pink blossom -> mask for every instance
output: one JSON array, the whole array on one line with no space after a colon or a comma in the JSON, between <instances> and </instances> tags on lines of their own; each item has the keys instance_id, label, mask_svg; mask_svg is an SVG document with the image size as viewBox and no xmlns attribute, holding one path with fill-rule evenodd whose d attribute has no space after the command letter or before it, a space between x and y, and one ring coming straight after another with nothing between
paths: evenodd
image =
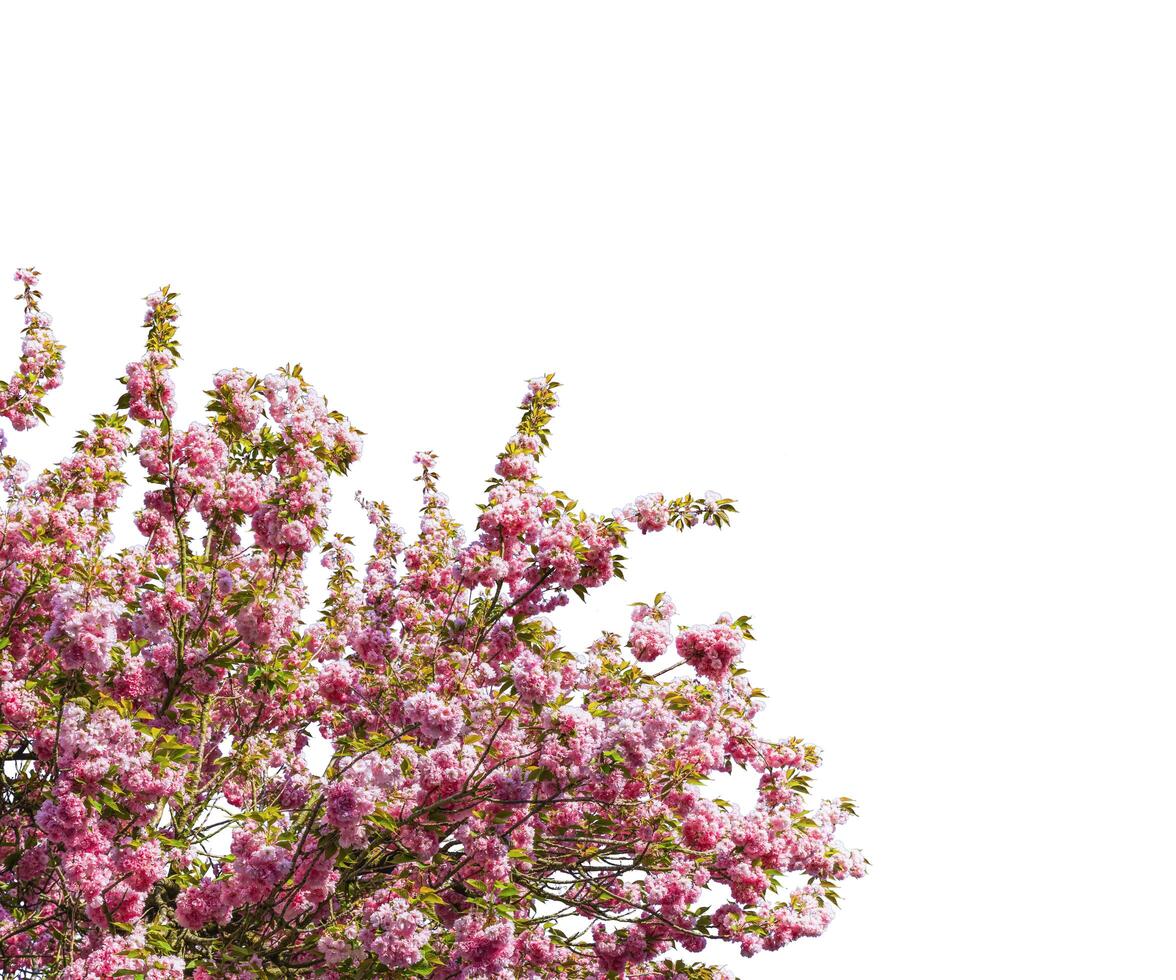
<instances>
[{"instance_id":1,"label":"pink blossom","mask_svg":"<svg viewBox=\"0 0 1176 980\"><path fill-rule=\"evenodd\" d=\"M717 682L723 680L728 676L731 666L743 651L744 643L742 635L727 623L721 621L712 626L693 626L678 635L676 643L678 653L701 676Z\"/></svg>"},{"instance_id":2,"label":"pink blossom","mask_svg":"<svg viewBox=\"0 0 1176 980\"><path fill-rule=\"evenodd\" d=\"M364 948L374 953L381 963L390 969L397 969L414 965L420 961L422 948L428 942L430 935L424 915L419 911L411 909L407 901L399 896L382 891L366 902L361 917L362 927L359 933L359 941Z\"/></svg>"}]
</instances>

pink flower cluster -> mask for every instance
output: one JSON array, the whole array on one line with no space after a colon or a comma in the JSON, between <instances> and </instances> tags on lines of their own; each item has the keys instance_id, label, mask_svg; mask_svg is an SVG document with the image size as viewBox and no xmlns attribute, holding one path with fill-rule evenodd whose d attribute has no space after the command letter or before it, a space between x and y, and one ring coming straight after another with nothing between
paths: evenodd
<instances>
[{"instance_id":1,"label":"pink flower cluster","mask_svg":"<svg viewBox=\"0 0 1176 980\"><path fill-rule=\"evenodd\" d=\"M732 666L744 649L743 635L731 626L729 618L719 620L716 624L708 626L693 626L680 633L676 639L677 652L700 676L716 682L721 682L727 677Z\"/></svg>"},{"instance_id":2,"label":"pink flower cluster","mask_svg":"<svg viewBox=\"0 0 1176 980\"><path fill-rule=\"evenodd\" d=\"M127 364L127 389L129 396L129 410L131 418L140 422L156 422L172 416L175 411L175 389L169 371L174 365L170 355L158 352L149 352L140 360Z\"/></svg>"},{"instance_id":3,"label":"pink flower cluster","mask_svg":"<svg viewBox=\"0 0 1176 980\"><path fill-rule=\"evenodd\" d=\"M105 673L111 665L111 652L117 639L116 623L121 612L120 606L103 594L87 597L79 595L77 589L66 587L55 594L52 601L53 621L50 629L46 634L46 641L58 643L61 665L67 670L82 670L93 675Z\"/></svg>"},{"instance_id":4,"label":"pink flower cluster","mask_svg":"<svg viewBox=\"0 0 1176 980\"><path fill-rule=\"evenodd\" d=\"M22 297L25 306L24 325L19 366L8 382L0 381L0 416L6 417L17 431L29 429L45 419L48 413L43 404L45 395L60 385L64 363L62 346L58 344L51 328L52 317L40 309L39 273L33 268L22 268L15 271L14 279L23 286ZM0 450L4 440L0 437Z\"/></svg>"},{"instance_id":5,"label":"pink flower cluster","mask_svg":"<svg viewBox=\"0 0 1176 980\"><path fill-rule=\"evenodd\" d=\"M670 623L676 609L671 599L663 594L658 596L652 606L640 603L635 606L632 615L633 624L630 629L629 646L635 658L641 662L653 661L667 650L671 642Z\"/></svg>"},{"instance_id":6,"label":"pink flower cluster","mask_svg":"<svg viewBox=\"0 0 1176 980\"><path fill-rule=\"evenodd\" d=\"M421 960L422 949L429 940L431 934L425 915L420 911L412 908L406 899L381 891L365 902L360 918L362 925L357 936L362 948L374 954L383 965L391 969L413 966Z\"/></svg>"}]
</instances>

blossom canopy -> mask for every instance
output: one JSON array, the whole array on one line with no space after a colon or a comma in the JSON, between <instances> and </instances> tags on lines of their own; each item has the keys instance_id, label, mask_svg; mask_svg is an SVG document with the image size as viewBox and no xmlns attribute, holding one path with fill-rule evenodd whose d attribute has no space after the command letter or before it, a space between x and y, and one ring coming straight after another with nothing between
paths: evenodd
<instances>
[{"instance_id":1,"label":"blossom canopy","mask_svg":"<svg viewBox=\"0 0 1176 980\"><path fill-rule=\"evenodd\" d=\"M818 750L798 738L772 742L753 725L762 696L741 664L752 629L746 616L683 626L667 594L636 605L623 633L605 631L583 651L565 648L552 620L561 607L621 576L627 535L727 524L735 506L727 497L649 494L603 515L538 482L559 386L552 375L532 380L468 537L451 514L431 452L415 456L423 497L418 533L409 537L380 502L360 498L371 525L370 558L357 562L355 540L330 526L331 484L359 458L362 435L291 366L264 377L233 368L212 379L206 419L185 426L176 420L177 295L166 286L147 297L145 352L126 367L121 400L80 435L72 454L36 477L12 454L0 458L0 753L0 974L82 978L509 977L722 977L725 969L692 961L711 943L732 943L749 956L822 932L831 919L840 881L863 874L865 859L836 840L853 802L809 799ZM45 400L62 379L63 354L41 305L37 270L16 272L26 317L18 371L0 389L0 414L20 433L47 419ZM111 522L134 456L149 485L134 521L142 541L116 550ZM743 810L707 793L711 778L735 766L758 775L755 803ZM311 615L306 572L313 555L328 571L324 608Z\"/></svg>"}]
</instances>

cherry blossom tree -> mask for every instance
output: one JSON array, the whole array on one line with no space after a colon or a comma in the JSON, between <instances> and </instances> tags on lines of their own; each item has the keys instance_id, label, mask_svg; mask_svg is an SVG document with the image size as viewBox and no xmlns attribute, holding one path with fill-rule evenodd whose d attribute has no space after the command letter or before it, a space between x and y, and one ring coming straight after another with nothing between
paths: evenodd
<instances>
[{"instance_id":1,"label":"cherry blossom tree","mask_svg":"<svg viewBox=\"0 0 1176 980\"><path fill-rule=\"evenodd\" d=\"M179 360L176 295L166 286L147 298L145 353L127 367L121 401L81 433L70 456L35 477L11 454L0 460L3 512L0 564L0 974L72 978L464 977L720 977L725 970L685 961L712 943L732 943L751 956L824 931L842 879L864 873L864 858L835 839L854 806L848 798L809 802L818 749L796 738L772 742L753 727L761 697L740 663L752 630L746 616L683 627L667 594L635 606L626 633L604 631L586 650L566 649L551 617L621 574L628 535L727 524L734 502L714 495L644 496L609 514L595 514L538 481L559 385L551 375L531 381L468 538L448 509L432 453L416 455L423 498L417 535L409 537L381 502L361 500L371 524L371 557L357 565L354 539L330 528L331 483L358 459L361 434L291 366L263 378L235 368L213 378L204 422L177 423L171 372ZM41 422L64 365L32 268L16 272L26 315L19 369L0 392L0 413L19 431ZM134 522L143 540L115 551L111 522L134 456L150 484ZM710 782L735 766L758 775L756 802L744 811L706 793ZM309 615L306 572L315 555L329 571L323 611ZM309 748L325 744L329 763L312 769Z\"/></svg>"}]
</instances>

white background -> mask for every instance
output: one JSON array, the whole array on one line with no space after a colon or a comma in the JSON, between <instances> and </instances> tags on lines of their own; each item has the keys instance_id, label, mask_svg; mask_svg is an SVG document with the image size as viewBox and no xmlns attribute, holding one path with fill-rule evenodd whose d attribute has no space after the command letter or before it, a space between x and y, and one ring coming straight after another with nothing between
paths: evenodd
<instances>
[{"instance_id":1,"label":"white background","mask_svg":"<svg viewBox=\"0 0 1176 980\"><path fill-rule=\"evenodd\" d=\"M644 491L719 490L741 501L733 529L640 539L631 550L631 577L568 622L569 643L624 624L625 604L667 588L691 622L751 612L760 637L748 661L773 696L762 723L774 735L802 734L826 749L820 791L857 797L862 815L843 835L873 859L873 875L845 888L845 910L824 938L735 966L743 977L1168 976L1171 919L1173 491L1174 29L1168 3L1005 3L244 5L10 4L0 20L4 116L0 265L36 264L69 361L50 429L12 438L12 447L39 465L65 453L74 431L118 396L114 380L141 345L141 296L166 281L182 293L182 410L195 415L213 370L237 364L262 372L293 360L370 435L353 484L390 501L406 525L416 513L411 450L432 447L458 512L468 517L529 376L554 369L566 384L545 481L604 511ZM347 489L335 511L341 526L364 532ZM8 360L15 364L20 308L7 307Z\"/></svg>"}]
</instances>

